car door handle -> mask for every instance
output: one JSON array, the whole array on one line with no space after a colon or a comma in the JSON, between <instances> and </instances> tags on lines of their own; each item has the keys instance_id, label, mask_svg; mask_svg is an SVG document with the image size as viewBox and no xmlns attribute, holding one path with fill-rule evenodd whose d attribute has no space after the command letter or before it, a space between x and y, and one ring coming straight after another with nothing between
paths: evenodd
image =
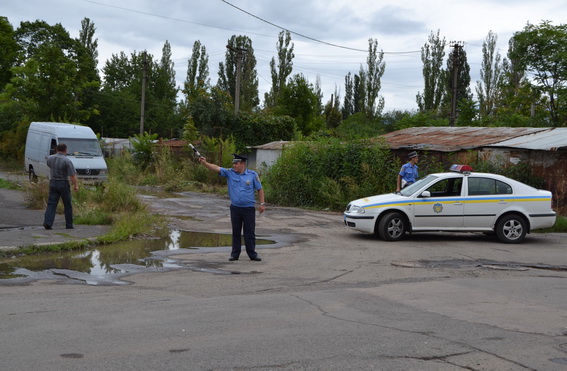
<instances>
[{"instance_id":1,"label":"car door handle","mask_svg":"<svg viewBox=\"0 0 567 371\"><path fill-rule=\"evenodd\" d=\"M460 202L454 202L453 205L456 206L460 206L463 204Z\"/></svg>"},{"instance_id":2,"label":"car door handle","mask_svg":"<svg viewBox=\"0 0 567 371\"><path fill-rule=\"evenodd\" d=\"M505 200L501 200L497 203L502 204L506 204L509 202Z\"/></svg>"}]
</instances>

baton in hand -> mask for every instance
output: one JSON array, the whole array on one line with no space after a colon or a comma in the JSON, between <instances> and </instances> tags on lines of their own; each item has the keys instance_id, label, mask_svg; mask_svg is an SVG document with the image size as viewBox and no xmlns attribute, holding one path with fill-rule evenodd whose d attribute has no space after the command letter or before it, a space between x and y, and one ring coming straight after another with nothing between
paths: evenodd
<instances>
[{"instance_id":1,"label":"baton in hand","mask_svg":"<svg viewBox=\"0 0 567 371\"><path fill-rule=\"evenodd\" d=\"M197 149L190 143L189 144L190 148L192 149L197 157L201 157L201 155Z\"/></svg>"}]
</instances>

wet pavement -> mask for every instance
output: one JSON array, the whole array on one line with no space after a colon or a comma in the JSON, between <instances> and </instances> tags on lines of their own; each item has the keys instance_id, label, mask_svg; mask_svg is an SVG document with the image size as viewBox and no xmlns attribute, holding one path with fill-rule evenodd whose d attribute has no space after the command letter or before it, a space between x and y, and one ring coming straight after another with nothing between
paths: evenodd
<instances>
[{"instance_id":1,"label":"wet pavement","mask_svg":"<svg viewBox=\"0 0 567 371\"><path fill-rule=\"evenodd\" d=\"M0 251L13 250L19 247L59 244L74 241L81 241L85 240L92 241L96 240L96 238L105 234L110 230L109 226L75 225L75 229L66 229L63 215L57 215L52 230L47 230L42 226L44 214L44 210L36 210L27 208L24 198L24 192L16 190L11 190L0 188L0 205L2 205L2 211L0 214ZM21 182L26 178L20 173L14 173L0 172L0 178L15 182Z\"/></svg>"}]
</instances>

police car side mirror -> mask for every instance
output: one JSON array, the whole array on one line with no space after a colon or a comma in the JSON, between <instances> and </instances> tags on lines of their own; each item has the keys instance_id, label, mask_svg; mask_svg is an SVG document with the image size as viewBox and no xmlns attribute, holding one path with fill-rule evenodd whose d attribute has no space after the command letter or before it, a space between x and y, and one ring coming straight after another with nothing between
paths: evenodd
<instances>
[{"instance_id":1,"label":"police car side mirror","mask_svg":"<svg viewBox=\"0 0 567 371\"><path fill-rule=\"evenodd\" d=\"M428 198L432 196L431 195L430 191L425 191L421 193L420 197L424 198Z\"/></svg>"}]
</instances>

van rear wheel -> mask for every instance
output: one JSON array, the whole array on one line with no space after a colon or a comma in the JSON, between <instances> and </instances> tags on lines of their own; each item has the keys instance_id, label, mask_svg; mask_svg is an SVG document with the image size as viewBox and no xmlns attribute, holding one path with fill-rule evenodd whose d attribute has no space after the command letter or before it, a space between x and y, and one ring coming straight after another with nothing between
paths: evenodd
<instances>
[{"instance_id":1,"label":"van rear wheel","mask_svg":"<svg viewBox=\"0 0 567 371\"><path fill-rule=\"evenodd\" d=\"M34 171L33 167L30 167L29 172L29 181L35 183L38 181L38 178Z\"/></svg>"}]
</instances>

